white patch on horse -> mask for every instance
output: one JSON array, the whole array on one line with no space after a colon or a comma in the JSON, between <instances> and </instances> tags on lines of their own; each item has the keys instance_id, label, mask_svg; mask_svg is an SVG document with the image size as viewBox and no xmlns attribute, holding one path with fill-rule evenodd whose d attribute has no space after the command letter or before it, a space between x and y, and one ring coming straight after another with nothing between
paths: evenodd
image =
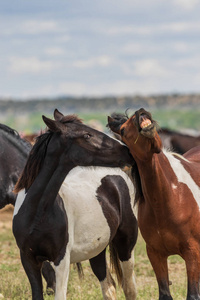
<instances>
[{"instance_id":1,"label":"white patch on horse","mask_svg":"<svg viewBox=\"0 0 200 300\"><path fill-rule=\"evenodd\" d=\"M26 189L22 189L18 194L16 200L14 209L13 218L14 218L15 214L16 216L20 208L24 201L26 195L25 190Z\"/></svg>"},{"instance_id":2,"label":"white patch on horse","mask_svg":"<svg viewBox=\"0 0 200 300\"><path fill-rule=\"evenodd\" d=\"M123 142L121 140L117 139L111 135L110 135L106 133L103 134L107 135L110 139L111 138L116 141L120 144L127 147L128 149L128 146Z\"/></svg>"},{"instance_id":3,"label":"white patch on horse","mask_svg":"<svg viewBox=\"0 0 200 300\"><path fill-rule=\"evenodd\" d=\"M136 281L135 277L134 268L134 249L131 254L131 258L127 261L120 262L122 268L123 278L123 287L126 298L127 299L136 299L137 295Z\"/></svg>"},{"instance_id":4,"label":"white patch on horse","mask_svg":"<svg viewBox=\"0 0 200 300\"><path fill-rule=\"evenodd\" d=\"M101 183L102 178L108 175L118 175L123 177L129 187L129 191L131 198L131 204L133 208L135 191L132 183L130 179L121 169L117 168L93 167L80 167L78 166L70 171L62 185L59 191L59 193L63 201L68 218L69 241L68 246L70 248L71 256L70 262L73 263L85 260L93 257L100 253L108 245L110 238L110 228L105 217L101 206L96 197L96 192Z\"/></svg>"},{"instance_id":5,"label":"white patch on horse","mask_svg":"<svg viewBox=\"0 0 200 300\"><path fill-rule=\"evenodd\" d=\"M102 281L100 282L101 286L102 292L105 298L103 299L108 299L113 300L111 299L115 300L116 298L116 290L114 284L113 286L113 281L112 279L109 271L107 271L106 278Z\"/></svg>"},{"instance_id":6,"label":"white patch on horse","mask_svg":"<svg viewBox=\"0 0 200 300\"><path fill-rule=\"evenodd\" d=\"M173 182L172 184L172 189L175 189L173 190L177 189L177 184L176 186Z\"/></svg>"},{"instance_id":7,"label":"white patch on horse","mask_svg":"<svg viewBox=\"0 0 200 300\"><path fill-rule=\"evenodd\" d=\"M56 272L56 289L55 300L66 299L67 289L68 285L68 281L70 268L70 254L68 248L67 250L64 257L63 258L60 262L58 266L57 266L53 264L55 272Z\"/></svg>"},{"instance_id":8,"label":"white patch on horse","mask_svg":"<svg viewBox=\"0 0 200 300\"><path fill-rule=\"evenodd\" d=\"M172 153L168 152L164 152L179 182L183 183L188 186L192 193L194 198L196 201L200 210L200 189L199 187L192 178L191 176L185 169L181 163L181 161L175 157L174 157Z\"/></svg>"}]
</instances>

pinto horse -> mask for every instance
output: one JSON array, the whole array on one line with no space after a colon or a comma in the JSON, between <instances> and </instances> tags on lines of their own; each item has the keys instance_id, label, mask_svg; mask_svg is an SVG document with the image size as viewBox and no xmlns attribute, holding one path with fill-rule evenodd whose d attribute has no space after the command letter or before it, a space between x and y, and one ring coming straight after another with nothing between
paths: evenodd
<instances>
[{"instance_id":1,"label":"pinto horse","mask_svg":"<svg viewBox=\"0 0 200 300\"><path fill-rule=\"evenodd\" d=\"M32 147L30 143L24 139L20 137L19 133L15 130L3 124L0 124L0 178L0 209L4 208L6 205L10 204L15 205L16 197L17 197L16 193L13 193L13 190L18 179L24 167L30 151ZM47 293L52 293L55 289L55 275L54 271L51 266L48 262L44 262L42 269L43 275L47 282Z\"/></svg>"},{"instance_id":2,"label":"pinto horse","mask_svg":"<svg viewBox=\"0 0 200 300\"><path fill-rule=\"evenodd\" d=\"M110 249L119 279L122 278L122 286L127 299L136 299L136 289L133 269L134 265L133 251L137 238L137 221L134 214L134 187L128 176L119 168L127 165L132 165L134 160L130 154L127 146L103 133L84 125L78 117L73 115L64 116L56 109L54 115L55 121L43 116L43 119L49 130L37 138L36 142L31 151L23 172L15 188L18 195L15 207L13 221L13 232L18 246L20 250L21 260L31 285L33 300L43 300L41 273L42 262L47 260L53 263L56 275L56 281L55 300L66 300L67 287L70 264L89 259L93 271L100 282L104 299L115 299L115 287L114 282L107 266L105 253L106 247L110 245Z\"/></svg>"},{"instance_id":3,"label":"pinto horse","mask_svg":"<svg viewBox=\"0 0 200 300\"><path fill-rule=\"evenodd\" d=\"M148 256L156 275L159 289L159 300L172 300L169 288L169 284L167 260L168 256L178 254L185 260L188 281L187 300L194 300L200 299L199 285L200 275L200 146L196 147L187 152L183 156L169 152L163 149L160 137L157 132L156 123L152 118L150 113L141 108L132 116L125 121L114 115L108 118L108 125L112 131L121 135L122 140L127 144L136 162L140 181L138 185L137 191L139 203L138 210L138 224L146 244Z\"/></svg>"}]
</instances>

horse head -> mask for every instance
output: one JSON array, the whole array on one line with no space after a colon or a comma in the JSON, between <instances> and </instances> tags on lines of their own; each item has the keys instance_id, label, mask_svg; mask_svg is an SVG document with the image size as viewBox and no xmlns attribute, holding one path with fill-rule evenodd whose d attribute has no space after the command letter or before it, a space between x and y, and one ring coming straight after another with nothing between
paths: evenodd
<instances>
[{"instance_id":1,"label":"horse head","mask_svg":"<svg viewBox=\"0 0 200 300\"><path fill-rule=\"evenodd\" d=\"M108 125L112 131L120 135L123 141L129 148L133 156L139 157L146 160L150 152L151 154L156 153L160 153L162 145L161 140L157 132L157 124L152 118L150 113L141 108L137 111L131 117L126 119L125 117L120 118L116 115L108 117Z\"/></svg>"},{"instance_id":2,"label":"horse head","mask_svg":"<svg viewBox=\"0 0 200 300\"><path fill-rule=\"evenodd\" d=\"M49 166L51 165L52 170L58 168L58 165L67 169L76 167L77 166L94 166L119 167L132 166L135 162L127 146L121 142L109 136L82 123L82 120L75 115L70 115L64 116L57 110L55 110L54 115L55 120L42 116L44 122L48 128L47 132L39 135L31 151L25 167L20 179L15 187L15 192L19 192L23 188L27 189L30 187L44 165Z\"/></svg>"},{"instance_id":3,"label":"horse head","mask_svg":"<svg viewBox=\"0 0 200 300\"><path fill-rule=\"evenodd\" d=\"M134 165L134 160L127 146L119 141L110 137L107 135L82 123L82 120L75 115L69 116L65 116L55 108L54 115L54 120L43 117L45 123L51 131L59 131L63 136L65 140L68 150L67 154L68 158L72 162L76 165L88 166L89 165L99 166L114 167L123 167L127 165Z\"/></svg>"}]
</instances>

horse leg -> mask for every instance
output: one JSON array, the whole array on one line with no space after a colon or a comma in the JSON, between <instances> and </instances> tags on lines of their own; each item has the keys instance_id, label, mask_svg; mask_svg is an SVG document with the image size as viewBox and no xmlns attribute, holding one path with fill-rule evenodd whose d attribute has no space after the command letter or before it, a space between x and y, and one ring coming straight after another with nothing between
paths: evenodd
<instances>
[{"instance_id":1,"label":"horse leg","mask_svg":"<svg viewBox=\"0 0 200 300\"><path fill-rule=\"evenodd\" d=\"M187 275L188 281L187 300L199 300L200 298L199 283L200 285L200 262L199 249L196 250L198 251L192 251L191 250L186 253L184 253L183 257L185 261L186 265Z\"/></svg>"},{"instance_id":2,"label":"horse leg","mask_svg":"<svg viewBox=\"0 0 200 300\"><path fill-rule=\"evenodd\" d=\"M106 261L106 250L105 248L102 252L95 257L89 260L90 262L91 267L94 273L98 279L101 285L101 286L103 297L104 300L115 300L116 298L116 291L115 284L108 267Z\"/></svg>"},{"instance_id":3,"label":"horse leg","mask_svg":"<svg viewBox=\"0 0 200 300\"><path fill-rule=\"evenodd\" d=\"M54 293L55 291L56 280L55 277L55 272L50 263L51 262L45 261L44 260L42 267L42 274L45 279L47 283L47 288L46 286L47 294L49 295Z\"/></svg>"},{"instance_id":4,"label":"horse leg","mask_svg":"<svg viewBox=\"0 0 200 300\"><path fill-rule=\"evenodd\" d=\"M167 263L167 257L163 255L162 255L158 252L147 246L147 252L148 256L153 268L157 279L159 290L159 300L173 300L173 299L170 293L169 286L168 268Z\"/></svg>"},{"instance_id":5,"label":"horse leg","mask_svg":"<svg viewBox=\"0 0 200 300\"><path fill-rule=\"evenodd\" d=\"M113 241L113 243L114 247L112 256L113 255L117 255L115 253L116 250L119 259L122 271L122 286L125 296L127 300L135 300L137 296L137 292L135 276L134 269L134 252L133 247L135 246L136 240L136 239L130 240L126 237L122 239L122 237L120 234L121 238L119 240L117 235Z\"/></svg>"},{"instance_id":6,"label":"horse leg","mask_svg":"<svg viewBox=\"0 0 200 300\"><path fill-rule=\"evenodd\" d=\"M121 261L121 264L123 276L122 286L125 296L127 300L135 300L137 296L137 292L135 276L134 269L134 251L132 251L130 260L125 261Z\"/></svg>"},{"instance_id":7,"label":"horse leg","mask_svg":"<svg viewBox=\"0 0 200 300\"><path fill-rule=\"evenodd\" d=\"M42 263L38 263L32 258L27 259L27 256L22 253L22 251L20 251L21 261L25 271L27 275L31 286L32 294L32 300L44 300L43 295L43 289L42 282L41 269Z\"/></svg>"},{"instance_id":8,"label":"horse leg","mask_svg":"<svg viewBox=\"0 0 200 300\"><path fill-rule=\"evenodd\" d=\"M70 252L67 248L66 251L66 253L64 257L59 263L59 264L54 263L55 268L56 280L55 299L56 300L65 300L67 296L67 288L69 276L70 266Z\"/></svg>"}]
</instances>

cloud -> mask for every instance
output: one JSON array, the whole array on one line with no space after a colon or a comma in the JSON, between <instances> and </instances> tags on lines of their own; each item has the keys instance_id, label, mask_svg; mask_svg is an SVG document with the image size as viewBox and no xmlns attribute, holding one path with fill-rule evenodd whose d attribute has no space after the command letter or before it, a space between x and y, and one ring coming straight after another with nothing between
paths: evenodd
<instances>
[{"instance_id":1,"label":"cloud","mask_svg":"<svg viewBox=\"0 0 200 300\"><path fill-rule=\"evenodd\" d=\"M92 84L80 82L73 81L69 82L64 82L56 87L54 87L53 92L58 94L62 94L80 96L88 95L93 96L112 95L120 95L137 94L139 93L144 95L148 93L152 93L159 88L159 82L151 79L147 79L146 81L134 80L117 80L112 82L96 83Z\"/></svg>"},{"instance_id":2,"label":"cloud","mask_svg":"<svg viewBox=\"0 0 200 300\"><path fill-rule=\"evenodd\" d=\"M39 19L26 20L23 18L19 20L18 19L10 20L10 23L6 20L2 21L2 22L4 29L1 33L2 36L13 35L19 35L17 36L24 35L34 35L54 33L63 32L67 30L62 28L62 27L57 21L53 20L37 20ZM6 26L4 25L5 23L6 21Z\"/></svg>"},{"instance_id":3,"label":"cloud","mask_svg":"<svg viewBox=\"0 0 200 300\"><path fill-rule=\"evenodd\" d=\"M47 61L41 60L36 57L12 57L8 60L10 61L9 66L8 68L10 72L15 73L21 74L26 73L39 73L44 72L51 71L56 68L58 68L58 65L55 63L51 61Z\"/></svg>"},{"instance_id":4,"label":"cloud","mask_svg":"<svg viewBox=\"0 0 200 300\"><path fill-rule=\"evenodd\" d=\"M57 32L59 29L57 22L53 21L49 21L33 20L27 20L21 24L21 29L22 33L31 34L38 34L53 32Z\"/></svg>"},{"instance_id":5,"label":"cloud","mask_svg":"<svg viewBox=\"0 0 200 300\"><path fill-rule=\"evenodd\" d=\"M177 33L185 33L193 31L194 32L199 32L200 28L200 22L193 22L182 21L178 22L167 22L160 24L159 23L154 25L151 24L147 25L130 25L128 26L126 25L118 27L119 26L112 26L109 28L105 30L104 34L112 36L134 35L139 37L144 36L148 36L164 34L169 33L173 35Z\"/></svg>"},{"instance_id":6,"label":"cloud","mask_svg":"<svg viewBox=\"0 0 200 300\"><path fill-rule=\"evenodd\" d=\"M48 47L50 48L46 48L44 51L44 53L50 56L59 56L65 53L64 49L60 47Z\"/></svg>"},{"instance_id":7,"label":"cloud","mask_svg":"<svg viewBox=\"0 0 200 300\"><path fill-rule=\"evenodd\" d=\"M158 60L152 59L146 59L142 60L138 60L134 65L134 71L137 76L144 77L163 77L167 75L168 75L168 73Z\"/></svg>"},{"instance_id":8,"label":"cloud","mask_svg":"<svg viewBox=\"0 0 200 300\"><path fill-rule=\"evenodd\" d=\"M195 9L195 7L199 4L199 0L174 0L174 3L178 6L186 10L190 10Z\"/></svg>"},{"instance_id":9,"label":"cloud","mask_svg":"<svg viewBox=\"0 0 200 300\"><path fill-rule=\"evenodd\" d=\"M77 68L88 69L86 68L101 67L107 67L111 65L112 63L112 59L111 57L106 55L101 55L103 56L94 57L83 60L78 60L73 63L73 66Z\"/></svg>"}]
</instances>

